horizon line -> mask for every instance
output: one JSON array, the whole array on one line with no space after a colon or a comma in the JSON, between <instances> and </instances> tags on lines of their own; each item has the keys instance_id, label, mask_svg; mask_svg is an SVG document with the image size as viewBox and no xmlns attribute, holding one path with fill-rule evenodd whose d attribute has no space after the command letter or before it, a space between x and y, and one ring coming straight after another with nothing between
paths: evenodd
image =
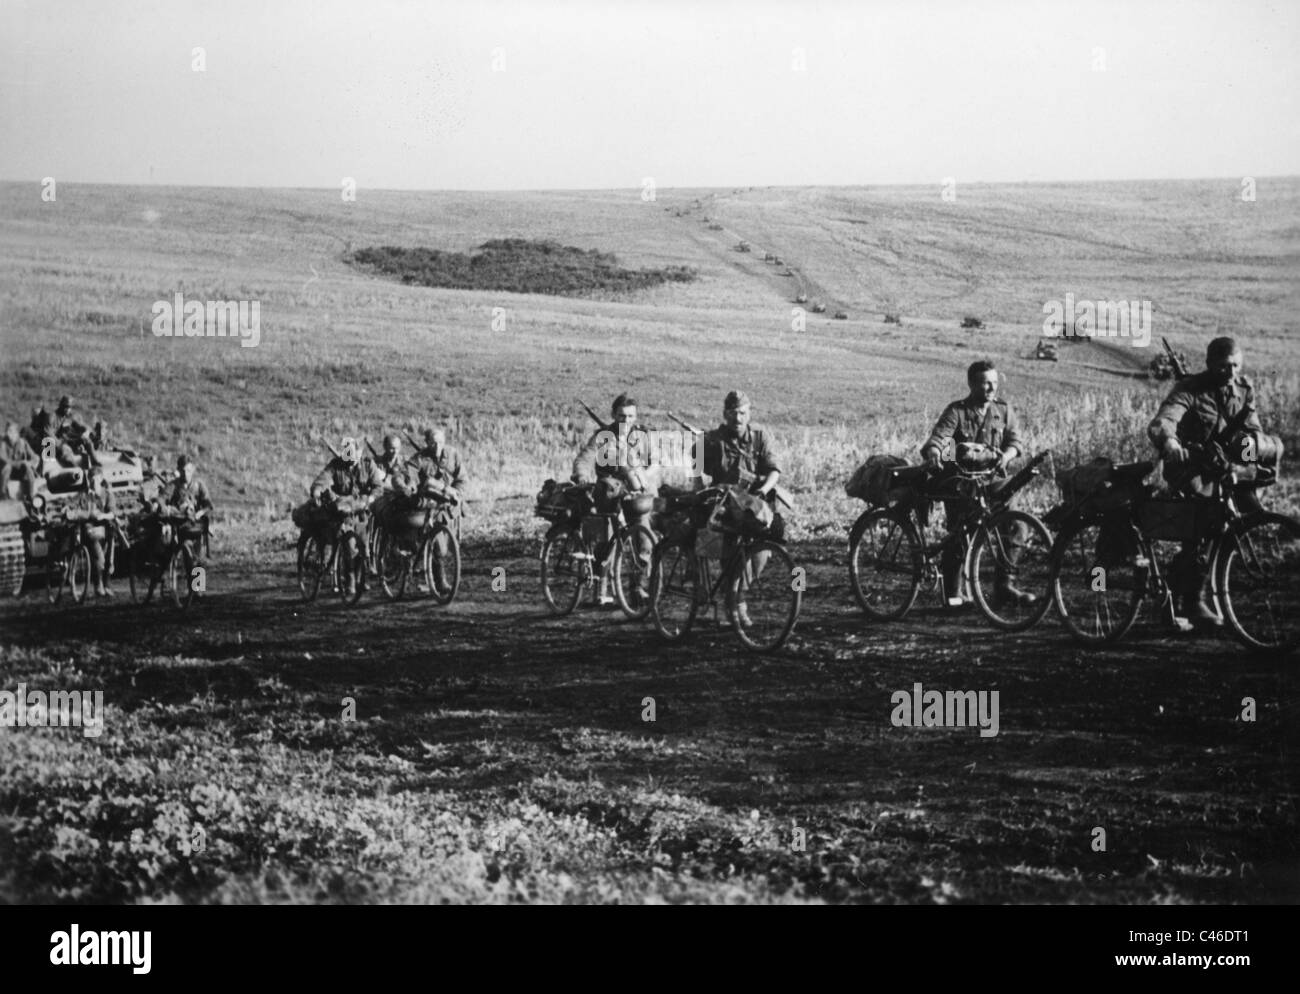
<instances>
[{"instance_id":1,"label":"horizon line","mask_svg":"<svg viewBox=\"0 0 1300 994\"><path fill-rule=\"evenodd\" d=\"M1112 184L1230 182L1238 184L1244 179L1263 180L1300 179L1300 173L1244 176L1140 177L1101 179L1003 180L956 181L958 186L1087 186ZM612 187L551 187L492 189L449 187L368 187L358 183L356 189L377 193L433 193L510 195L548 193L587 193L640 192L644 187L636 184ZM864 183L745 184L729 184L710 186L655 186L656 192L671 191L851 189L874 188L919 188L944 185L945 178L928 182ZM217 185L202 183L142 183L138 182L63 180L54 177L58 185L126 187L142 189L164 189L338 192L338 186L257 185L253 184ZM42 185L45 179L13 179L0 177L0 185Z\"/></svg>"}]
</instances>

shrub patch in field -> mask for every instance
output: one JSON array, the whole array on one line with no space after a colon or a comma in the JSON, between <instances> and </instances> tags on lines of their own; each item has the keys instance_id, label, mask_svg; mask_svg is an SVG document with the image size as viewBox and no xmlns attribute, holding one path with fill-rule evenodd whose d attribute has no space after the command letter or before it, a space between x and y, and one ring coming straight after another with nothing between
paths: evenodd
<instances>
[{"instance_id":1,"label":"shrub patch in field","mask_svg":"<svg viewBox=\"0 0 1300 994\"><path fill-rule=\"evenodd\" d=\"M434 249L387 246L359 248L344 258L353 266L395 278L406 284L431 287L547 294L575 297L642 290L670 282L689 282L696 278L695 270L681 265L652 269L628 269L620 266L613 254L561 245L556 241L511 238L486 241L472 254Z\"/></svg>"}]
</instances>

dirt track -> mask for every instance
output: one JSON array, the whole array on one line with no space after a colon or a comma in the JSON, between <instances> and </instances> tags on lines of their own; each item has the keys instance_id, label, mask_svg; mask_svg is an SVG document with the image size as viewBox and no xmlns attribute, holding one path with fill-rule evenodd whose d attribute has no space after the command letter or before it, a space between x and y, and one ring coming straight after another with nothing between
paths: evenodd
<instances>
[{"instance_id":1,"label":"dirt track","mask_svg":"<svg viewBox=\"0 0 1300 994\"><path fill-rule=\"evenodd\" d=\"M832 899L913 900L917 866L950 866L966 900L1295 900L1300 894L1296 859L1295 662L1251 658L1225 639L1174 640L1144 623L1118 649L1086 655L1051 617L1022 637L996 634L974 614L947 615L925 594L905 623L868 626L851 602L840 547L827 543L792 549L811 581L795 636L785 650L768 658L750 654L729 634L702 623L685 650L665 647L648 627L586 608L562 620L548 616L537 590L536 542L491 548L469 546L459 600L447 609L416 601L389 604L376 589L352 609L325 597L310 605L300 603L287 547L252 561L214 561L207 600L184 616L170 606L134 607L121 580L116 604L50 608L34 594L0 608L8 642L61 655L107 657L105 695L127 710L146 702L182 704L198 696L247 697L269 677L319 699L326 713L344 696L356 697L360 714L385 718L380 749L401 755L417 750L409 724L440 708L463 716L440 724L441 746L463 747L489 736L505 750L506 764L456 770L460 786L497 793L565 763L574 749L566 731L580 728L667 741L673 749L587 755L591 775L613 785L652 781L666 791L808 827L812 837L852 848L893 841L889 866L863 877L830 879L821 894ZM1000 733L983 739L975 729L903 729L890 725L890 694L920 682L926 689L999 691ZM1260 704L1255 724L1236 720L1247 695ZM1091 831L1101 825L1109 834L1108 852L1091 851ZM491 568L506 566L507 591L490 590ZM643 698L656 701L657 721L642 722Z\"/></svg>"}]
</instances>

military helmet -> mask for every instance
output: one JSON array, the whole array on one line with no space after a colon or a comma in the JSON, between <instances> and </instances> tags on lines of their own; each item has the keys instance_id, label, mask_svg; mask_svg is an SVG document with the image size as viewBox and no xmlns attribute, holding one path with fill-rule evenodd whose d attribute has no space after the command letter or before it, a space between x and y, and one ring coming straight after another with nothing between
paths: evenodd
<instances>
[{"instance_id":1,"label":"military helmet","mask_svg":"<svg viewBox=\"0 0 1300 994\"><path fill-rule=\"evenodd\" d=\"M68 395L63 395L60 399L56 411L59 415L67 413L72 410L73 406L72 398Z\"/></svg>"},{"instance_id":2,"label":"military helmet","mask_svg":"<svg viewBox=\"0 0 1300 994\"><path fill-rule=\"evenodd\" d=\"M395 452L400 448L401 440L399 436L393 432L384 436L382 444L385 452Z\"/></svg>"}]
</instances>

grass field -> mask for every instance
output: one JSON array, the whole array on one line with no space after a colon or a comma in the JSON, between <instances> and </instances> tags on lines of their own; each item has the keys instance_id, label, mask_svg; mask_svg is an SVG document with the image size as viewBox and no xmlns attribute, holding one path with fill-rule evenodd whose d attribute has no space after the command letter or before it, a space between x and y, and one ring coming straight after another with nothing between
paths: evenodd
<instances>
[{"instance_id":1,"label":"grass field","mask_svg":"<svg viewBox=\"0 0 1300 994\"><path fill-rule=\"evenodd\" d=\"M217 592L195 617L114 605L50 611L29 599L3 607L2 686L105 686L112 718L104 737L0 733L0 855L0 894L14 900L1254 901L1297 899L1293 671L1279 661L1242 663L1228 643L1179 644L1150 629L1125 649L1084 656L1055 628L1013 640L927 612L897 629L865 628L846 598L843 531L859 510L841 485L864 455L883 450L912 457L974 358L994 358L1034 450L1052 448L1059 466L1096 455L1146 457L1145 427L1167 387L1136 376L1151 354L1124 341L1063 345L1061 363L1032 361L1048 299L1151 299L1160 335L1195 358L1217 332L1240 335L1269 429L1300 445L1300 179L1259 180L1257 202L1241 203L1235 182L960 187L954 204L933 188L694 191L491 194L361 192L353 204L333 192L59 186L57 203L41 203L39 184L0 184L0 396L11 419L66 392L146 453L196 453L219 506ZM749 391L800 502L791 537L815 576L797 638L783 657L757 662L716 637L674 655L636 626L544 618L534 588L537 528L529 499L546 477L561 477L589 427L577 397L599 409L630 389L649 424L667 428L667 410L709 425L730 388ZM424 607L302 608L293 587L288 512L328 456L321 439L447 422L471 478L464 595L438 619ZM690 266L700 279L600 300L412 287L356 272L342 257L368 244L469 251L493 238L545 239L615 254L630 269ZM993 748L892 729L879 700L917 678L943 686L999 686L1016 701ZM151 305L181 292L188 299L260 301L261 343L152 336ZM1112 862L1090 867L1087 835L1095 824L1119 825ZM848 311L847 322L808 313L803 331L792 328L795 292ZM529 579L493 602L486 573L495 563ZM209 831L204 860L180 856L176 840L200 823ZM1291 460L1269 503L1300 511ZM638 718L644 695L669 702L653 732ZM1264 701L1258 726L1232 720L1247 694ZM362 721L338 722L340 700L361 701ZM1055 500L1046 480L1025 498L1035 508ZM790 850L794 826L811 832L808 852ZM980 332L958 328L966 313L986 320ZM794 276L761 260L777 252Z\"/></svg>"}]
</instances>

